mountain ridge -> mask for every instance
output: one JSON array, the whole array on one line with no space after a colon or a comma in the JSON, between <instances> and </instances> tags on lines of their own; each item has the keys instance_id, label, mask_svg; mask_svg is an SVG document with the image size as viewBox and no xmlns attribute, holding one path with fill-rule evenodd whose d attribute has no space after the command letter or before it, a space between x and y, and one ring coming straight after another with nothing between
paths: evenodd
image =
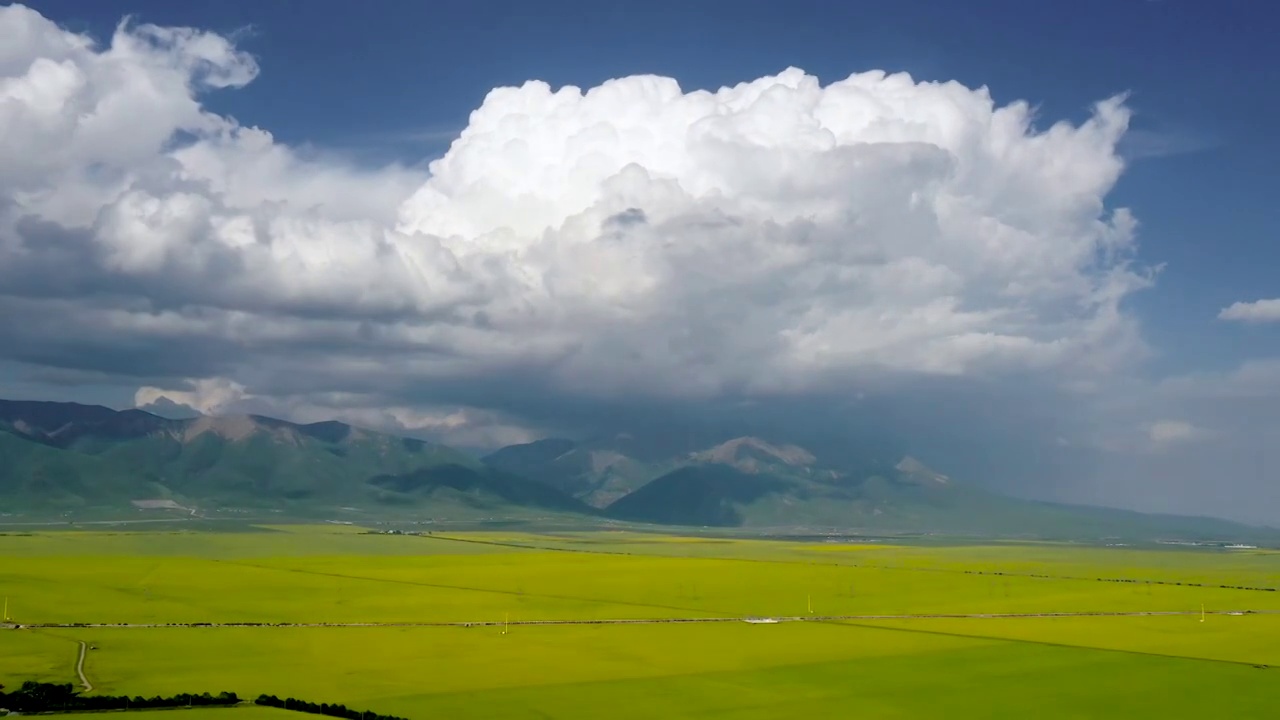
<instances>
[{"instance_id":1,"label":"mountain ridge","mask_svg":"<svg viewBox=\"0 0 1280 720\"><path fill-rule=\"evenodd\" d=\"M0 513L46 513L94 509L233 507L307 518L356 511L364 517L539 517L549 513L577 522L618 522L726 528L821 528L1001 535L1015 534L1096 537L1141 533L1241 534L1250 528L1223 520L1150 515L1117 509L1062 505L1005 497L953 479L911 456L859 458L855 468L827 462L799 445L746 435L690 450L623 434L582 441L554 438L501 448L479 459L445 445L373 431L333 420L304 424L258 415L202 416L172 419L135 409L119 410L86 404L0 400Z\"/></svg>"},{"instance_id":2,"label":"mountain ridge","mask_svg":"<svg viewBox=\"0 0 1280 720\"><path fill-rule=\"evenodd\" d=\"M1245 526L1221 519L1149 514L1133 511L1012 498L956 480L907 453L899 457L863 457L853 468L825 462L803 446L742 435L699 450L679 453L662 461L639 464L646 472L629 491L599 506L606 516L632 522L709 527L781 527L805 525L883 531L940 532L952 534L1001 535L1009 534L1084 537L1124 536L1128 524L1149 535L1184 530L1199 534L1232 533ZM559 438L503 448L482 460L534 479L550 477L554 485L592 504L604 478L580 464L566 466L566 461L584 451L621 453L603 437L585 443Z\"/></svg>"},{"instance_id":3,"label":"mountain ridge","mask_svg":"<svg viewBox=\"0 0 1280 720\"><path fill-rule=\"evenodd\" d=\"M95 507L128 507L137 501L182 500L184 504L225 505L292 510L303 514L325 507L364 505L371 511L435 506L480 511L517 506L587 514L591 509L526 479L492 471L473 457L443 445L371 431L335 421L301 424L259 415L203 416L187 419L168 419L138 410L118 410L75 403L0 400L0 497L8 507L47 511Z\"/></svg>"}]
</instances>

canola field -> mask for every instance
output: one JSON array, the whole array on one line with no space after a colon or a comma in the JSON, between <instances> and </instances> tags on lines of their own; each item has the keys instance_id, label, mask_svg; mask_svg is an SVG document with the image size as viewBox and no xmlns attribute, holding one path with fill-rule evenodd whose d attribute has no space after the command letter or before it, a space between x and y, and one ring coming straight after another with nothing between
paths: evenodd
<instances>
[{"instance_id":1,"label":"canola field","mask_svg":"<svg viewBox=\"0 0 1280 720\"><path fill-rule=\"evenodd\" d=\"M0 631L0 683L8 687L27 679L79 683L78 658L95 693L151 696L223 690L336 703L409 718L569 718L1018 717L1274 717L1280 689L1280 555L1265 551L1105 548L1055 544L895 545L672 537L634 533L462 533L395 537L330 525L260 527L248 532L57 532L0 535L0 588L17 629ZM251 707L169 711L242 720L300 715ZM1177 612L1143 616L986 617L982 615ZM680 620L645 624L525 624L531 621L642 620Z\"/></svg>"}]
</instances>

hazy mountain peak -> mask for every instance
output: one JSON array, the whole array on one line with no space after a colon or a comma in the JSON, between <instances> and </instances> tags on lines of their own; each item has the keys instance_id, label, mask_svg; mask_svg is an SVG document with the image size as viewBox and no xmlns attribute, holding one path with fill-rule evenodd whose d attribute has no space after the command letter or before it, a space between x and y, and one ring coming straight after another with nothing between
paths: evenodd
<instances>
[{"instance_id":1,"label":"hazy mountain peak","mask_svg":"<svg viewBox=\"0 0 1280 720\"><path fill-rule=\"evenodd\" d=\"M166 397L161 397L151 402L137 406L137 410L150 413L169 420L187 420L200 417L203 413L188 405L178 403Z\"/></svg>"},{"instance_id":2,"label":"hazy mountain peak","mask_svg":"<svg viewBox=\"0 0 1280 720\"><path fill-rule=\"evenodd\" d=\"M230 416L203 416L193 419L186 423L181 432L181 440L188 444L204 434L212 434L230 441L241 441L258 434L269 434L276 440L298 444L297 434L291 429L283 424L273 427L250 415L232 415Z\"/></svg>"},{"instance_id":3,"label":"hazy mountain peak","mask_svg":"<svg viewBox=\"0 0 1280 720\"><path fill-rule=\"evenodd\" d=\"M910 456L904 456L894 468L901 473L914 479L930 481L939 484L946 484L950 482L950 478L933 470L918 460Z\"/></svg>"},{"instance_id":4,"label":"hazy mountain peak","mask_svg":"<svg viewBox=\"0 0 1280 720\"><path fill-rule=\"evenodd\" d=\"M518 458L523 459L534 458L544 462L551 462L574 451L578 445L575 441L563 438L545 438L530 442L511 445L500 448L486 457L498 460L506 458Z\"/></svg>"},{"instance_id":5,"label":"hazy mountain peak","mask_svg":"<svg viewBox=\"0 0 1280 720\"><path fill-rule=\"evenodd\" d=\"M747 472L754 472L758 470L761 463L779 463L796 467L803 467L811 465L817 461L814 455L803 448L793 445L776 445L759 438L746 436L732 439L706 450L694 453L690 456L693 461L726 464Z\"/></svg>"}]
</instances>

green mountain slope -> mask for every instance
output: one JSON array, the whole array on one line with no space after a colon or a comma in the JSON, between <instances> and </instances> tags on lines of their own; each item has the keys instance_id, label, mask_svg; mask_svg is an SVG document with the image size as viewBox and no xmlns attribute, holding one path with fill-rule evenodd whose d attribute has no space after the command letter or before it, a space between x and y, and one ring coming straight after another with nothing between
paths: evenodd
<instances>
[{"instance_id":1,"label":"green mountain slope","mask_svg":"<svg viewBox=\"0 0 1280 720\"><path fill-rule=\"evenodd\" d=\"M436 499L483 508L488 506L486 499L491 497L516 506L526 506L571 512L589 512L588 508L576 500L553 489L521 477L486 468L469 467L452 463L416 469L405 473L379 475L369 479L369 484L379 489L382 493L378 498L381 502L413 504L422 500Z\"/></svg>"},{"instance_id":2,"label":"green mountain slope","mask_svg":"<svg viewBox=\"0 0 1280 720\"><path fill-rule=\"evenodd\" d=\"M1277 532L1210 518L1153 515L1121 510L1054 504L1007 497L954 481L908 456L892 466L880 465L877 474L862 476L817 466L812 456L752 439L740 439L691 456L691 464L656 479L604 509L608 516L632 521L689 526L826 529L1054 538L1144 538L1175 536L1191 539L1277 538Z\"/></svg>"},{"instance_id":3,"label":"green mountain slope","mask_svg":"<svg viewBox=\"0 0 1280 720\"><path fill-rule=\"evenodd\" d=\"M769 475L749 474L727 465L712 464L701 466L685 466L665 475L611 504L606 510L609 515L618 519L665 524L704 526L738 526L745 523L745 511L770 496L782 497L798 488L795 484L787 480Z\"/></svg>"},{"instance_id":4,"label":"green mountain slope","mask_svg":"<svg viewBox=\"0 0 1280 720\"><path fill-rule=\"evenodd\" d=\"M119 497L148 497L156 494L156 489L127 469L113 466L94 457L64 451L0 430L0 507L9 512L20 507L52 510L115 502Z\"/></svg>"},{"instance_id":5,"label":"green mountain slope","mask_svg":"<svg viewBox=\"0 0 1280 720\"><path fill-rule=\"evenodd\" d=\"M597 508L606 506L679 465L671 462L644 462L629 455L628 437L595 440L581 443L565 439L549 439L503 448L483 458L484 463L490 467L538 481Z\"/></svg>"},{"instance_id":6,"label":"green mountain slope","mask_svg":"<svg viewBox=\"0 0 1280 720\"><path fill-rule=\"evenodd\" d=\"M504 448L484 458L487 465L530 478L600 508L609 518L632 522L701 527L855 529L868 531L1077 538L1182 536L1204 538L1249 535L1255 531L1230 522L1203 518L1157 516L1107 509L1053 504L1006 497L949 478L911 457L876 457L865 451L829 464L802 447L743 436L704 449L663 456L655 443L625 435L582 442L554 439Z\"/></svg>"},{"instance_id":7,"label":"green mountain slope","mask_svg":"<svg viewBox=\"0 0 1280 720\"><path fill-rule=\"evenodd\" d=\"M0 401L0 496L7 511L128 507L136 501L170 500L182 506L284 509L304 513L325 508L355 507L373 512L444 506L489 511L529 510L588 511L582 504L539 483L493 469L452 448L358 429L335 421L303 425L257 416L169 420L139 411L116 412L105 408L61 403L19 403Z\"/></svg>"}]
</instances>

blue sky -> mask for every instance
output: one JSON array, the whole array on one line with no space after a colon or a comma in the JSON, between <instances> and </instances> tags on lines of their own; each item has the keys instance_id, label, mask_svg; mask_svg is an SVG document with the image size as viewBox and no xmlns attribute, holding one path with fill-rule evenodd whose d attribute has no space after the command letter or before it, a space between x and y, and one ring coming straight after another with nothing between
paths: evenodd
<instances>
[{"instance_id":1,"label":"blue sky","mask_svg":"<svg viewBox=\"0 0 1280 720\"><path fill-rule=\"evenodd\" d=\"M1252 0L1090 0L1071 2L908 0L890 3L787 0L614 2L585 0L530 3L489 0L361 4L320 0L177 3L164 0L43 0L30 5L69 28L106 38L123 14L161 25L187 25L239 36L239 45L259 58L263 74L242 91L210 95L208 106L269 130L284 142L354 153L365 162L421 162L442 153L490 88L541 78L551 84L590 87L612 78L648 72L675 77L686 90L734 84L796 66L829 82L865 69L904 70L920 80L958 80L971 87L987 84L998 102L1027 99L1049 120L1084 118L1091 102L1128 91L1135 114L1126 151L1137 157L1109 200L1133 208L1140 221L1141 258L1165 265L1156 287L1131 298L1157 354L1151 368L1167 372L1230 367L1245 354L1280 352L1280 332L1217 322L1217 311L1235 301L1277 295L1275 227L1280 226L1280 204L1274 201L1280 137L1264 119L1280 116L1280 96L1267 91L1280 67L1280 48L1269 30L1280 12Z\"/></svg>"},{"instance_id":2,"label":"blue sky","mask_svg":"<svg viewBox=\"0 0 1280 720\"><path fill-rule=\"evenodd\" d=\"M0 11L0 30L22 40L0 55L0 82L12 78L14 143L0 144L0 330L13 338L0 352L0 395L146 405L168 400L211 412L257 412L307 421L330 417L472 447L675 421L717 429L772 426L791 441L839 443L831 427L875 427L950 474L1034 496L1266 519L1280 516L1280 302L1248 323L1218 318L1231 304L1277 298L1276 193L1276 9L1246 0L783 2L430 2L30 0L33 13ZM875 70L964 86L958 92L873 78L840 85L851 74ZM1036 109L1031 129L1003 127L999 108L1023 100ZM683 93L757 83L710 97L677 96L645 74L674 78ZM608 92L556 96L525 81L592 89L619 77ZM1130 208L1138 224L1132 235L1114 209ZM1125 111L1094 106L1126 92ZM1128 133L1111 132L1127 111Z\"/></svg>"}]
</instances>

